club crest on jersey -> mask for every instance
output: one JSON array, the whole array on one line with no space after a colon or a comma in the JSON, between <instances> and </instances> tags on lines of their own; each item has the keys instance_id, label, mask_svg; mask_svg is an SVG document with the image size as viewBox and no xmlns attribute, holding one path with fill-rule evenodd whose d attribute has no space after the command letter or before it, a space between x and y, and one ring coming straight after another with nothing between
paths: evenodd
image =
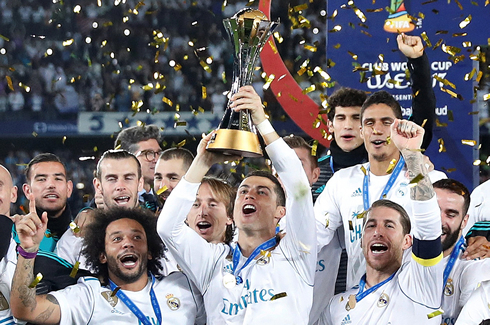
<instances>
[{"instance_id":1,"label":"club crest on jersey","mask_svg":"<svg viewBox=\"0 0 490 325\"><path fill-rule=\"evenodd\" d=\"M118 297L116 296L112 296L112 291L103 291L105 292L101 292L102 297L112 306L110 307L114 307L117 305L118 301Z\"/></svg>"},{"instance_id":2,"label":"club crest on jersey","mask_svg":"<svg viewBox=\"0 0 490 325\"><path fill-rule=\"evenodd\" d=\"M403 197L407 195L408 189L408 184L406 182L402 182L396 192L396 196L401 197Z\"/></svg>"},{"instance_id":3,"label":"club crest on jersey","mask_svg":"<svg viewBox=\"0 0 490 325\"><path fill-rule=\"evenodd\" d=\"M180 300L172 294L167 294L166 296L167 300L167 304L169 308L173 311L175 311L179 309L181 305Z\"/></svg>"},{"instance_id":4,"label":"club crest on jersey","mask_svg":"<svg viewBox=\"0 0 490 325\"><path fill-rule=\"evenodd\" d=\"M377 306L381 308L387 306L389 303L389 297L386 293L382 293L377 303Z\"/></svg>"},{"instance_id":5,"label":"club crest on jersey","mask_svg":"<svg viewBox=\"0 0 490 325\"><path fill-rule=\"evenodd\" d=\"M452 296L454 293L454 289L453 280L450 278L448 278L446 285L444 289L444 295L447 296Z\"/></svg>"},{"instance_id":6,"label":"club crest on jersey","mask_svg":"<svg viewBox=\"0 0 490 325\"><path fill-rule=\"evenodd\" d=\"M269 263L270 261L271 253L270 251L266 251L262 250L261 253L260 257L256 260L257 265L265 265Z\"/></svg>"}]
</instances>

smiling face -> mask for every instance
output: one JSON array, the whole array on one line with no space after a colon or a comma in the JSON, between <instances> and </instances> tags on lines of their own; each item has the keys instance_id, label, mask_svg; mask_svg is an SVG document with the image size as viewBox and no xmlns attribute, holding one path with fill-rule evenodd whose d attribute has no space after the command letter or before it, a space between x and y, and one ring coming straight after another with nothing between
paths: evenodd
<instances>
[{"instance_id":1,"label":"smiling face","mask_svg":"<svg viewBox=\"0 0 490 325\"><path fill-rule=\"evenodd\" d=\"M227 207L212 190L208 183L203 183L199 188L195 201L187 217L187 221L188 225L207 241L211 243L220 243L224 242L226 229L228 225L232 225L233 221L231 217L227 215Z\"/></svg>"},{"instance_id":2,"label":"smiling face","mask_svg":"<svg viewBox=\"0 0 490 325\"><path fill-rule=\"evenodd\" d=\"M442 231L441 242L442 240L442 249L447 256L448 250L451 250L461 235L462 230L465 227L468 220L468 215L463 215L464 203L464 198L463 196L450 191L446 189L434 188L441 213Z\"/></svg>"},{"instance_id":3,"label":"smiling face","mask_svg":"<svg viewBox=\"0 0 490 325\"><path fill-rule=\"evenodd\" d=\"M277 185L267 178L258 176L251 176L243 180L238 189L234 210L234 219L237 227L240 231L251 232L262 232L271 237L275 235L275 228L278 222L285 214L285 206L278 206L278 198L274 189Z\"/></svg>"},{"instance_id":4,"label":"smiling face","mask_svg":"<svg viewBox=\"0 0 490 325\"><path fill-rule=\"evenodd\" d=\"M364 228L361 245L365 259L367 263L367 267L380 272L386 272L390 273L400 267L403 255L403 251L411 246L411 238L409 234L404 234L403 227L400 220L401 217L399 212L391 208L383 206L379 206L372 209L369 213Z\"/></svg>"},{"instance_id":5,"label":"smiling face","mask_svg":"<svg viewBox=\"0 0 490 325\"><path fill-rule=\"evenodd\" d=\"M178 158L176 159L171 159L167 160L159 159L157 163L155 168L154 183L154 190L157 194L161 188L166 187L166 190L159 194L158 196L161 202L165 202L169 195L185 174L187 170L183 159Z\"/></svg>"},{"instance_id":6,"label":"smiling face","mask_svg":"<svg viewBox=\"0 0 490 325\"><path fill-rule=\"evenodd\" d=\"M50 162L42 162L32 165L29 175L31 176L27 184L23 184L23 189L26 196L33 195L35 199L36 208L42 211L47 211L49 217L59 217L65 209L67 200L71 195L73 187L72 182L67 180L65 168L61 163L49 161Z\"/></svg>"},{"instance_id":7,"label":"smiling face","mask_svg":"<svg viewBox=\"0 0 490 325\"><path fill-rule=\"evenodd\" d=\"M357 148L363 144L363 140L360 135L360 114L361 106L349 107L336 106L335 109L335 114L333 120L328 122L328 128L329 132L334 134L335 141L340 148L345 152L349 152Z\"/></svg>"},{"instance_id":8,"label":"smiling face","mask_svg":"<svg viewBox=\"0 0 490 325\"><path fill-rule=\"evenodd\" d=\"M388 105L380 103L382 104L374 104L365 109L362 118L361 136L364 140L364 144L368 153L370 158L380 162L387 161L398 158L398 150L393 142L388 142L387 140L391 133L390 127L396 118L396 117L392 109Z\"/></svg>"},{"instance_id":9,"label":"smiling face","mask_svg":"<svg viewBox=\"0 0 490 325\"><path fill-rule=\"evenodd\" d=\"M143 188L143 178L138 179L138 165L134 158L114 159L110 158L106 158L100 162L100 178L94 178L94 187L102 194L105 206L110 207L118 206L132 208L137 206L138 202L138 192Z\"/></svg>"},{"instance_id":10,"label":"smiling face","mask_svg":"<svg viewBox=\"0 0 490 325\"><path fill-rule=\"evenodd\" d=\"M133 219L123 218L112 222L107 226L105 240L105 252L101 254L100 260L102 264L107 262L109 278L118 285L133 283L141 279L146 280L147 266L148 261L151 257L148 253L148 248L146 234L142 225Z\"/></svg>"}]
</instances>

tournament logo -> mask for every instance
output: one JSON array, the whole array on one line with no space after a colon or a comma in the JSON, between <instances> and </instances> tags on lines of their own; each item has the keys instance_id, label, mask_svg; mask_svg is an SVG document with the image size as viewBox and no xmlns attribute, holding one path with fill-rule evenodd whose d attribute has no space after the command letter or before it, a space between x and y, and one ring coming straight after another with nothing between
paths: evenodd
<instances>
[{"instance_id":1,"label":"tournament logo","mask_svg":"<svg viewBox=\"0 0 490 325\"><path fill-rule=\"evenodd\" d=\"M117 305L118 301L118 297L114 295L113 297L112 295L112 291L103 291L105 292L101 292L102 297L114 308Z\"/></svg>"},{"instance_id":2,"label":"tournament logo","mask_svg":"<svg viewBox=\"0 0 490 325\"><path fill-rule=\"evenodd\" d=\"M387 306L389 303L389 297L386 293L382 293L377 303L377 306L381 308Z\"/></svg>"},{"instance_id":3,"label":"tournament logo","mask_svg":"<svg viewBox=\"0 0 490 325\"><path fill-rule=\"evenodd\" d=\"M454 289L453 280L450 278L448 278L446 285L444 289L444 295L447 296L452 296L454 293Z\"/></svg>"},{"instance_id":4,"label":"tournament logo","mask_svg":"<svg viewBox=\"0 0 490 325\"><path fill-rule=\"evenodd\" d=\"M385 22L384 29L386 32L393 33L405 33L413 31L415 29L415 25L412 20L407 11L403 0L390 0L390 14Z\"/></svg>"},{"instance_id":5,"label":"tournament logo","mask_svg":"<svg viewBox=\"0 0 490 325\"><path fill-rule=\"evenodd\" d=\"M167 294L166 296L167 300L167 304L169 308L173 311L175 311L179 309L181 305L180 300L172 294Z\"/></svg>"}]
</instances>

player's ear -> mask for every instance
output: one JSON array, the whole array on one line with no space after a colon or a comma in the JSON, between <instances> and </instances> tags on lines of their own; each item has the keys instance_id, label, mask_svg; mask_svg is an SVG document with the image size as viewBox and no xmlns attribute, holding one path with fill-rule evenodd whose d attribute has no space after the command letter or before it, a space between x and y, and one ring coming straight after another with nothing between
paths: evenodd
<instances>
[{"instance_id":1,"label":"player's ear","mask_svg":"<svg viewBox=\"0 0 490 325\"><path fill-rule=\"evenodd\" d=\"M107 262L107 257L105 253L100 253L99 260L102 264L108 263Z\"/></svg>"}]
</instances>

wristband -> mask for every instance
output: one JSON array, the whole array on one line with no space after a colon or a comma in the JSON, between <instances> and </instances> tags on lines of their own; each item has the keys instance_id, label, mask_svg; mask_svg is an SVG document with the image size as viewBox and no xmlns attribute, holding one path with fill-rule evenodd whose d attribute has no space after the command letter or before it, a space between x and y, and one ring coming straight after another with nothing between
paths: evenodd
<instances>
[{"instance_id":1,"label":"wristband","mask_svg":"<svg viewBox=\"0 0 490 325\"><path fill-rule=\"evenodd\" d=\"M260 133L260 134L264 136L265 135L275 132L275 131L272 125L268 119L265 119L265 120L258 124L256 127Z\"/></svg>"},{"instance_id":2,"label":"wristband","mask_svg":"<svg viewBox=\"0 0 490 325\"><path fill-rule=\"evenodd\" d=\"M28 259L32 259L36 257L38 252L29 252L25 251L20 245L17 247L17 251L23 258Z\"/></svg>"}]
</instances>

